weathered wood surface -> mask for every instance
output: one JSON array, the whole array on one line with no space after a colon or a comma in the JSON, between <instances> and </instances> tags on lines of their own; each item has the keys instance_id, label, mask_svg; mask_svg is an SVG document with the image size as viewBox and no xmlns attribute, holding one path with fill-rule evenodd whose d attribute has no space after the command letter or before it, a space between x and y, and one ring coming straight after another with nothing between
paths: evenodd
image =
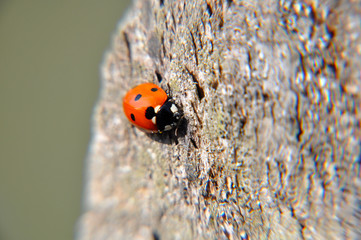
<instances>
[{"instance_id":1,"label":"weathered wood surface","mask_svg":"<svg viewBox=\"0 0 361 240\"><path fill-rule=\"evenodd\" d=\"M360 226L361 179L360 175L361 65L361 12L360 1L286 1L211 1L180 1L138 0L134 4L120 24L102 68L103 77L100 97L95 110L93 135L88 158L84 211L78 225L77 239L324 239L361 239ZM150 136L130 126L122 111L122 98L131 87L143 82L153 82L170 91L177 104L183 108L185 119L177 131L178 135Z\"/></svg>"}]
</instances>

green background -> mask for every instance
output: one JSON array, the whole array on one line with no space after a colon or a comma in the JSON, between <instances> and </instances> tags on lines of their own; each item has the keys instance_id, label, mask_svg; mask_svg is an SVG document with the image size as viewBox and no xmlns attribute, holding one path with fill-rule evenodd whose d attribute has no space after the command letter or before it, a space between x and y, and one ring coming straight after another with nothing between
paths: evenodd
<instances>
[{"instance_id":1,"label":"green background","mask_svg":"<svg viewBox=\"0 0 361 240\"><path fill-rule=\"evenodd\" d=\"M0 0L0 240L25 240L56 240L73 239L76 222L80 216L84 166L84 162L90 137L91 114L98 95L99 85L99 71L104 51L110 47L112 35L115 31L118 22L130 1L112 0L49 1L43 0L25 1Z\"/></svg>"}]
</instances>

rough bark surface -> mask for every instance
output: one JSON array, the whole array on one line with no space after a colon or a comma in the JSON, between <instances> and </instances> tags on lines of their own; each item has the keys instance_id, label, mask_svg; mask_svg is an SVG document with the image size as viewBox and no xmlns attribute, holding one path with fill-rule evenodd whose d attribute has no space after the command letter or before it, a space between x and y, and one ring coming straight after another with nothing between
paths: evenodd
<instances>
[{"instance_id":1,"label":"rough bark surface","mask_svg":"<svg viewBox=\"0 0 361 240\"><path fill-rule=\"evenodd\" d=\"M140 0L135 2L115 33L112 47L105 58L101 93L94 115L94 133L89 153L85 195L84 213L79 222L77 238L82 239L360 239L361 197L360 157L361 85L361 10L360 1L314 0L296 1L244 1L220 0L196 1ZM176 132L154 135L146 134L130 125L123 113L122 98L131 87L144 82L154 82L169 92L184 112L184 118Z\"/></svg>"}]
</instances>

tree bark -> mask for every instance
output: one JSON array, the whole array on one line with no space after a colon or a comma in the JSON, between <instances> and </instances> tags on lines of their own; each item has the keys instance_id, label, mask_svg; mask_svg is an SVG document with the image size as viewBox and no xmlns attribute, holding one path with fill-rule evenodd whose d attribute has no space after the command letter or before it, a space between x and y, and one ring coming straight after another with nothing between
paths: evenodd
<instances>
[{"instance_id":1,"label":"tree bark","mask_svg":"<svg viewBox=\"0 0 361 240\"><path fill-rule=\"evenodd\" d=\"M102 70L102 87L94 115L93 136L88 156L84 211L78 225L77 239L360 239L361 195L360 159L361 79L361 7L359 1L332 0L326 1L307 0L301 1L231 1L193 1L137 0L128 12L114 35L112 47L106 55ZM147 134L131 126L123 113L122 98L131 87L144 82L154 82L166 90L183 110L184 116L177 130L161 134Z\"/></svg>"}]
</instances>

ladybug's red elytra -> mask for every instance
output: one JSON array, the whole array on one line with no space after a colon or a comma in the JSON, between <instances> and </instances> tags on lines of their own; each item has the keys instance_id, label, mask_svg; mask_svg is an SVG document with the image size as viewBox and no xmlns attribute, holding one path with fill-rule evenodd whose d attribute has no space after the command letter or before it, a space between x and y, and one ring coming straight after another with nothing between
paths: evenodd
<instances>
[{"instance_id":1,"label":"ladybug's red elytra","mask_svg":"<svg viewBox=\"0 0 361 240\"><path fill-rule=\"evenodd\" d=\"M176 126L180 118L180 114L176 105L163 89L152 83L145 83L139 85L128 91L123 100L123 106L125 114L130 122L144 131L149 132L157 132L161 133L164 131L168 131Z\"/></svg>"}]
</instances>

